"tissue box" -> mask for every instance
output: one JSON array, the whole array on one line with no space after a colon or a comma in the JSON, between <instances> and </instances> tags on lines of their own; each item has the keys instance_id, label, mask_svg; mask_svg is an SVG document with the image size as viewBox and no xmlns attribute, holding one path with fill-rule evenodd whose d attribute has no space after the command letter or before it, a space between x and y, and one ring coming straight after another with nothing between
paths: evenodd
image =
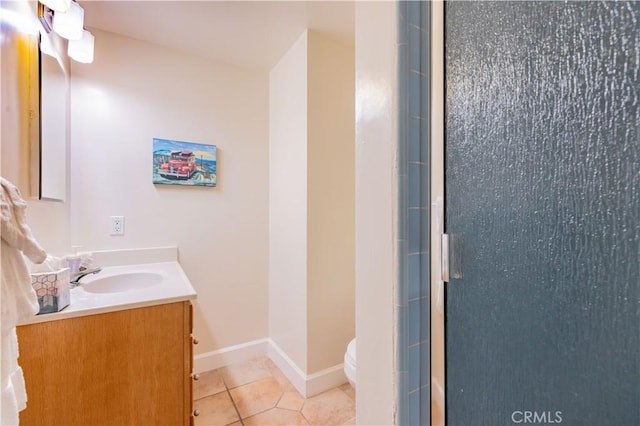
<instances>
[{"instance_id":1,"label":"tissue box","mask_svg":"<svg viewBox=\"0 0 640 426\"><path fill-rule=\"evenodd\" d=\"M58 312L70 304L70 277L68 268L64 268L57 271L40 273L31 273L31 279L32 285L37 295L40 308L38 314L42 314Z\"/></svg>"}]
</instances>

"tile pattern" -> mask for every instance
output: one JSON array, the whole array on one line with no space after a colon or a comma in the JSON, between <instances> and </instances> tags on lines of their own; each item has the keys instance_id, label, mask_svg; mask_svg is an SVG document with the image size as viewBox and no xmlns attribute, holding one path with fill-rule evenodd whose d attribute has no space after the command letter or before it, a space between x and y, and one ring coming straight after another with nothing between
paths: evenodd
<instances>
[{"instance_id":1,"label":"tile pattern","mask_svg":"<svg viewBox=\"0 0 640 426\"><path fill-rule=\"evenodd\" d=\"M398 283L396 312L398 321L397 348L398 409L397 414L398 424L427 424L430 417L430 379L429 352L430 309L429 290L430 237L429 233L430 213L429 172L430 152L429 148L430 134L430 42L429 27L431 7L430 2L414 1L398 1L398 11L398 154L397 159L398 181Z\"/></svg>"},{"instance_id":2,"label":"tile pattern","mask_svg":"<svg viewBox=\"0 0 640 426\"><path fill-rule=\"evenodd\" d=\"M194 401L194 410L198 410L199 414L196 418L196 424L201 425L227 425L240 420L239 416L232 400L228 393L226 391Z\"/></svg>"},{"instance_id":3,"label":"tile pattern","mask_svg":"<svg viewBox=\"0 0 640 426\"><path fill-rule=\"evenodd\" d=\"M239 413L243 419L275 407L283 394L282 389L274 378L269 377L232 389L229 391L235 403Z\"/></svg>"},{"instance_id":4,"label":"tile pattern","mask_svg":"<svg viewBox=\"0 0 640 426\"><path fill-rule=\"evenodd\" d=\"M226 390L226 387L219 369L202 373L198 375L198 380L193 381L193 389L194 401L204 397L213 395Z\"/></svg>"},{"instance_id":5,"label":"tile pattern","mask_svg":"<svg viewBox=\"0 0 640 426\"><path fill-rule=\"evenodd\" d=\"M200 413L195 419L195 426L223 426L258 425L262 426L293 425L316 425L328 426L355 425L355 390L348 383L307 399L303 398L282 372L266 357L260 357L245 362L202 373L194 384L194 408Z\"/></svg>"}]
</instances>

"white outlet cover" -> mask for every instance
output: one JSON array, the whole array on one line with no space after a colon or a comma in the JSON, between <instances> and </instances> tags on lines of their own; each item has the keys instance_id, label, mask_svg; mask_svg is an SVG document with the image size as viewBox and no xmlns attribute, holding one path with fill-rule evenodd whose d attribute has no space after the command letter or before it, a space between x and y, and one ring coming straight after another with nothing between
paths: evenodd
<instances>
[{"instance_id":1,"label":"white outlet cover","mask_svg":"<svg viewBox=\"0 0 640 426\"><path fill-rule=\"evenodd\" d=\"M110 219L110 235L114 236L117 235L124 235L124 216L111 216Z\"/></svg>"}]
</instances>

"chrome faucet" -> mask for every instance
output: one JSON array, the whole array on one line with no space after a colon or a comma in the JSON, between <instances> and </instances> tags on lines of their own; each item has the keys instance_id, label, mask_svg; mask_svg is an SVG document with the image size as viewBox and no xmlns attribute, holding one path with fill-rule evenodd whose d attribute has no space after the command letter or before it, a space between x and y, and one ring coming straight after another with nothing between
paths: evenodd
<instances>
[{"instance_id":1,"label":"chrome faucet","mask_svg":"<svg viewBox=\"0 0 640 426\"><path fill-rule=\"evenodd\" d=\"M80 267L77 273L75 273L70 276L71 280L70 279L71 288L73 288L79 285L80 283L80 279L87 275L95 274L100 272L103 269L100 267L94 268L90 268Z\"/></svg>"}]
</instances>

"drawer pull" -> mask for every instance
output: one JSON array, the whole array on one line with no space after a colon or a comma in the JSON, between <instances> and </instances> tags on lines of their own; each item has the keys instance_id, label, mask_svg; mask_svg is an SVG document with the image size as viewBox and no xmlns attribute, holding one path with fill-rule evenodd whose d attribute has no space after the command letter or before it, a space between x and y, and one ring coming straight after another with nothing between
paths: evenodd
<instances>
[{"instance_id":1,"label":"drawer pull","mask_svg":"<svg viewBox=\"0 0 640 426\"><path fill-rule=\"evenodd\" d=\"M196 345L200 342L199 341L197 338L193 338L193 344Z\"/></svg>"},{"instance_id":2,"label":"drawer pull","mask_svg":"<svg viewBox=\"0 0 640 426\"><path fill-rule=\"evenodd\" d=\"M199 374L194 374L193 376L193 380L195 381L199 380L200 376L199 378Z\"/></svg>"},{"instance_id":3,"label":"drawer pull","mask_svg":"<svg viewBox=\"0 0 640 426\"><path fill-rule=\"evenodd\" d=\"M193 415L195 416L199 416L199 414L200 414L198 409L196 409L193 411Z\"/></svg>"}]
</instances>

